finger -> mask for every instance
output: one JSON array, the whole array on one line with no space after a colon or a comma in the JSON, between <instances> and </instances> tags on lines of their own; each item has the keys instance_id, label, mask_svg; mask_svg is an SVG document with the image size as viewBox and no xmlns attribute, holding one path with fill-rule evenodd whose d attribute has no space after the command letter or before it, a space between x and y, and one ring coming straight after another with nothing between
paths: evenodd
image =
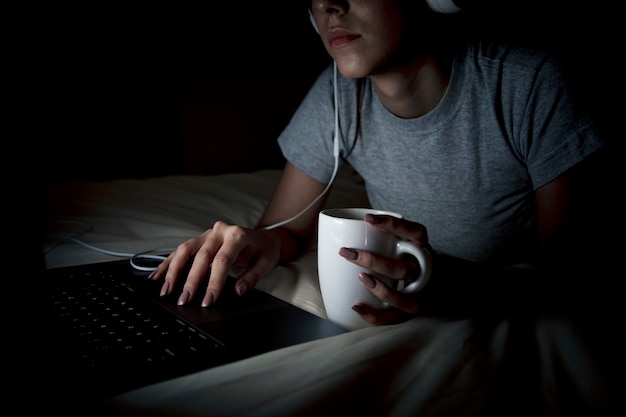
<instances>
[{"instance_id":1,"label":"finger","mask_svg":"<svg viewBox=\"0 0 626 417\"><path fill-rule=\"evenodd\" d=\"M371 252L358 249L344 247L339 249L339 254L347 260L353 263L391 278L398 280L409 281L414 279L420 272L419 264L410 258L402 259L392 258L376 254Z\"/></svg>"},{"instance_id":2,"label":"finger","mask_svg":"<svg viewBox=\"0 0 626 417\"><path fill-rule=\"evenodd\" d=\"M195 256L179 298L178 305L184 305L193 299L198 290L208 277L215 251L214 247L216 243L214 238L209 238L198 251ZM214 291L214 299L207 301L206 292L201 303L204 306L208 306L216 299L220 291Z\"/></svg>"},{"instance_id":3,"label":"finger","mask_svg":"<svg viewBox=\"0 0 626 417\"><path fill-rule=\"evenodd\" d=\"M352 310L359 314L362 319L369 323L376 325L383 325L396 323L401 320L401 316L397 310L393 309L375 309L365 304L361 303L358 303L352 306Z\"/></svg>"},{"instance_id":4,"label":"finger","mask_svg":"<svg viewBox=\"0 0 626 417\"><path fill-rule=\"evenodd\" d=\"M216 253L212 256L212 262L209 281L204 298L201 304L206 307L212 304L217 298L221 292L228 277L231 268L245 246L245 229L238 226L229 226L224 223L217 222L214 229L219 236L222 236L219 248Z\"/></svg>"},{"instance_id":5,"label":"finger","mask_svg":"<svg viewBox=\"0 0 626 417\"><path fill-rule=\"evenodd\" d=\"M239 296L243 296L249 289L254 288L263 276L269 273L275 264L269 261L268 257L264 256L265 257L260 257L247 269L239 276L235 285L235 288Z\"/></svg>"},{"instance_id":6,"label":"finger","mask_svg":"<svg viewBox=\"0 0 626 417\"><path fill-rule=\"evenodd\" d=\"M256 234L255 245L246 246L239 254L235 264L239 263L241 272L235 284L235 289L239 296L243 296L248 290L255 287L262 277L271 272L274 267L279 263L280 253L275 244L275 235L260 231L255 231Z\"/></svg>"},{"instance_id":7,"label":"finger","mask_svg":"<svg viewBox=\"0 0 626 417\"><path fill-rule=\"evenodd\" d=\"M155 280L155 281L160 279L165 273L168 270L171 260L175 255L175 251L174 251L156 267L156 269L149 274L148 279Z\"/></svg>"},{"instance_id":8,"label":"finger","mask_svg":"<svg viewBox=\"0 0 626 417\"><path fill-rule=\"evenodd\" d=\"M185 305L193 298L198 288L206 278L208 269L210 268L212 248L215 244L215 237L212 229L209 229L198 238L192 239L185 242L178 246L176 250L170 257L169 267L165 275L165 281L162 290L162 295L168 294L172 292L177 281L182 276L186 274L185 283L177 302L178 305ZM193 259L194 260L189 268L189 262Z\"/></svg>"},{"instance_id":9,"label":"finger","mask_svg":"<svg viewBox=\"0 0 626 417\"><path fill-rule=\"evenodd\" d=\"M158 273L153 276L153 279L157 279L164 274L164 282L160 294L162 296L166 296L171 294L179 277L181 276L193 253L193 245L192 241L188 241L179 245L173 253L169 255L164 262L160 264L157 268Z\"/></svg>"},{"instance_id":10,"label":"finger","mask_svg":"<svg viewBox=\"0 0 626 417\"><path fill-rule=\"evenodd\" d=\"M428 239L427 230L424 225L404 219L400 219L394 216L382 215L366 214L364 220L371 226L378 230L392 233L402 238L424 246L428 246Z\"/></svg>"},{"instance_id":11,"label":"finger","mask_svg":"<svg viewBox=\"0 0 626 417\"><path fill-rule=\"evenodd\" d=\"M368 290L378 298L390 306L402 311L410 315L415 315L418 311L418 304L413 295L398 291L390 287L373 275L361 272L359 275L359 279Z\"/></svg>"}]
</instances>

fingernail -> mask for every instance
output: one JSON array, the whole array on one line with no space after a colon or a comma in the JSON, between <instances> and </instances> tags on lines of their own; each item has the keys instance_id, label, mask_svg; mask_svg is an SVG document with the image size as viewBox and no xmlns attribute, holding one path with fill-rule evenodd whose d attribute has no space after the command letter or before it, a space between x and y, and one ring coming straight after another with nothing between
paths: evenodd
<instances>
[{"instance_id":1,"label":"fingernail","mask_svg":"<svg viewBox=\"0 0 626 417\"><path fill-rule=\"evenodd\" d=\"M352 310L360 314L364 313L365 311L361 305L357 304L352 306Z\"/></svg>"},{"instance_id":2,"label":"fingernail","mask_svg":"<svg viewBox=\"0 0 626 417\"><path fill-rule=\"evenodd\" d=\"M214 298L214 297L213 293L207 293L204 298L201 305L203 306L201 307L207 307L213 304Z\"/></svg>"},{"instance_id":3,"label":"fingernail","mask_svg":"<svg viewBox=\"0 0 626 417\"><path fill-rule=\"evenodd\" d=\"M178 305L180 306L184 305L188 302L190 295L189 291L183 291L178 301Z\"/></svg>"},{"instance_id":4,"label":"fingernail","mask_svg":"<svg viewBox=\"0 0 626 417\"><path fill-rule=\"evenodd\" d=\"M154 271L153 271L148 275L148 279L153 279L154 275L156 274L156 270Z\"/></svg>"},{"instance_id":5,"label":"fingernail","mask_svg":"<svg viewBox=\"0 0 626 417\"><path fill-rule=\"evenodd\" d=\"M378 224L382 223L383 219L381 217L370 214L366 214L365 217L365 221L371 224Z\"/></svg>"},{"instance_id":6,"label":"fingernail","mask_svg":"<svg viewBox=\"0 0 626 417\"><path fill-rule=\"evenodd\" d=\"M343 247L339 249L339 254L343 257L349 260L356 260L358 256L358 254L355 250Z\"/></svg>"},{"instance_id":7,"label":"fingernail","mask_svg":"<svg viewBox=\"0 0 626 417\"><path fill-rule=\"evenodd\" d=\"M369 288L374 288L376 285L376 281L369 276L369 274L363 273L363 272L359 274L359 278L362 283Z\"/></svg>"},{"instance_id":8,"label":"fingernail","mask_svg":"<svg viewBox=\"0 0 626 417\"><path fill-rule=\"evenodd\" d=\"M248 288L246 283L245 282L242 282L238 285L237 289L239 296L240 296L244 295Z\"/></svg>"},{"instance_id":9,"label":"fingernail","mask_svg":"<svg viewBox=\"0 0 626 417\"><path fill-rule=\"evenodd\" d=\"M168 294L169 289L170 285L168 281L165 281L161 289L160 296L164 296Z\"/></svg>"}]
</instances>

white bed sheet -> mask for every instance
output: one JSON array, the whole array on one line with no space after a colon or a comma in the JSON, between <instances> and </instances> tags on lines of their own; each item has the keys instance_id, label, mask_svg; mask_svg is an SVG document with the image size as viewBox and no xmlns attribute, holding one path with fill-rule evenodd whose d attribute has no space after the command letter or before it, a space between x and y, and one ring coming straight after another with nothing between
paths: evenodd
<instances>
[{"instance_id":1,"label":"white bed sheet","mask_svg":"<svg viewBox=\"0 0 626 417\"><path fill-rule=\"evenodd\" d=\"M309 416L344 416L348 415L404 417L505 416L621 416L626 410L620 397L618 382L624 367L620 364L598 361L598 345L617 342L614 334L607 334L591 343L575 321L555 315L534 321L498 320L483 322L468 320L440 320L428 318L416 318L402 324L357 330L347 334L294 346L136 390L111 399L105 403L107 413L118 415L183 416L264 416L268 417ZM621 347L613 345L605 353L620 353L625 343L619 342Z\"/></svg>"}]
</instances>

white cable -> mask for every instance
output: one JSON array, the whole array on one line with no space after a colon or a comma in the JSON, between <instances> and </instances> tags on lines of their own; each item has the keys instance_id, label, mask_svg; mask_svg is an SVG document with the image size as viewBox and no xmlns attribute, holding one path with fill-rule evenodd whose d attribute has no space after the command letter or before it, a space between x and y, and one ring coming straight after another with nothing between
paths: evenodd
<instances>
[{"instance_id":1,"label":"white cable","mask_svg":"<svg viewBox=\"0 0 626 417\"><path fill-rule=\"evenodd\" d=\"M62 224L68 224L84 226L85 230L74 235L72 238L76 238L81 236L86 233L93 230L93 226L87 223L78 221L73 221L70 220L66 221L58 221L53 223ZM53 244L47 249L44 250L44 256L49 252L54 249L65 240L69 239L65 236L59 237L59 241Z\"/></svg>"},{"instance_id":2,"label":"white cable","mask_svg":"<svg viewBox=\"0 0 626 417\"><path fill-rule=\"evenodd\" d=\"M92 245L86 243L80 240L73 237L64 237L63 239L71 241L79 244L85 247L95 251L107 254L112 256L123 257L131 257L135 255L136 254L130 253L125 253L112 251L101 248L96 247Z\"/></svg>"},{"instance_id":3,"label":"white cable","mask_svg":"<svg viewBox=\"0 0 626 417\"><path fill-rule=\"evenodd\" d=\"M334 161L334 168L330 180L323 191L308 205L302 210L295 215L287 219L271 225L262 228L266 230L270 230L288 223L294 220L310 209L318 200L328 192L334 180L338 170L339 162L339 121L338 98L337 75L337 66L335 61L334 63L334 86L334 122L335 122L333 151Z\"/></svg>"},{"instance_id":4,"label":"white cable","mask_svg":"<svg viewBox=\"0 0 626 417\"><path fill-rule=\"evenodd\" d=\"M135 262L138 259L147 259L154 260L163 261L168 257L161 255L151 255L144 253L133 255L130 259L130 263L133 268L137 270L147 272L151 272L157 269L157 267L149 267L140 265Z\"/></svg>"},{"instance_id":5,"label":"white cable","mask_svg":"<svg viewBox=\"0 0 626 417\"><path fill-rule=\"evenodd\" d=\"M80 240L74 237L60 237L61 240L68 240L81 245L89 249L113 256L129 258L129 262L134 269L141 271L150 272L156 270L156 267L149 267L141 265L136 261L143 259L156 260L161 261L165 260L168 256L151 254L151 252L171 252L176 248L164 248L135 254L133 253L128 253L112 251L94 246Z\"/></svg>"}]
</instances>

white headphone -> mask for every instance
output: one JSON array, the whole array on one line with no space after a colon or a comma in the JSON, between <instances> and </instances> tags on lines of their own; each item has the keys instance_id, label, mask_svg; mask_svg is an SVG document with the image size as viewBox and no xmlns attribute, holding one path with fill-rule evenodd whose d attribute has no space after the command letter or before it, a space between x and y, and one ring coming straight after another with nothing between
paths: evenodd
<instances>
[{"instance_id":1,"label":"white headphone","mask_svg":"<svg viewBox=\"0 0 626 417\"><path fill-rule=\"evenodd\" d=\"M426 2L433 11L440 13L445 13L447 14L460 12L465 2L462 0L425 0Z\"/></svg>"},{"instance_id":2,"label":"white headphone","mask_svg":"<svg viewBox=\"0 0 626 417\"><path fill-rule=\"evenodd\" d=\"M449 14L460 12L465 4L467 0L425 0L429 7L434 11L438 13ZM310 8L308 9L310 21L317 33L319 33L316 23L314 19Z\"/></svg>"}]
</instances>

